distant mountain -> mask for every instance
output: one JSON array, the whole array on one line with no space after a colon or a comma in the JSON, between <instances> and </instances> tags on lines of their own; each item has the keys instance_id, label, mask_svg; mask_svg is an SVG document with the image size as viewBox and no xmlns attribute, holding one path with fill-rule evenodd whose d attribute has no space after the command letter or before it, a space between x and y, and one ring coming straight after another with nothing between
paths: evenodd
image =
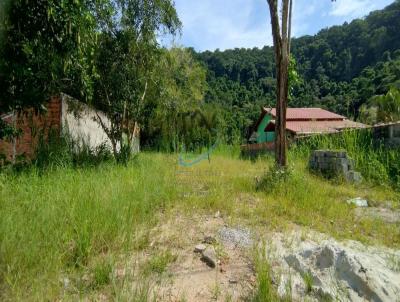
<instances>
[{"instance_id":1,"label":"distant mountain","mask_svg":"<svg viewBox=\"0 0 400 302\"><path fill-rule=\"evenodd\" d=\"M289 106L322 107L357 119L359 107L373 95L385 93L392 84L400 81L400 0L396 1L382 10L374 11L363 19L357 19L339 26L324 29L314 36L305 36L293 39L292 44L292 52L297 62L297 69L303 81L292 89L293 97ZM267 46L261 49L237 49L222 51L207 51L193 54L208 68L207 81L209 85L205 101L220 107L225 110L225 120L234 121L236 129L243 134L246 128L257 116L261 105L273 105L275 92L275 70L273 48Z\"/></svg>"}]
</instances>

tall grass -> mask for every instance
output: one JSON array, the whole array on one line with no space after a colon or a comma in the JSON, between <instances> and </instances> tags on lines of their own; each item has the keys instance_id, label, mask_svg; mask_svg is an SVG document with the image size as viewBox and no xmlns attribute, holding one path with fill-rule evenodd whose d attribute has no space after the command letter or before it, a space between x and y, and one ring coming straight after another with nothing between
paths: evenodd
<instances>
[{"instance_id":1,"label":"tall grass","mask_svg":"<svg viewBox=\"0 0 400 302\"><path fill-rule=\"evenodd\" d=\"M257 280L256 288L249 300L251 302L279 302L288 301L292 300L289 297L286 299L279 297L276 287L273 285L272 270L269 261L265 255L265 247L263 251L258 251L255 257L255 271L257 276Z\"/></svg>"},{"instance_id":2,"label":"tall grass","mask_svg":"<svg viewBox=\"0 0 400 302\"><path fill-rule=\"evenodd\" d=\"M96 147L92 147L83 139L75 139L69 134L68 129L64 129L61 136L57 133L50 132L49 136L45 138L42 134L39 138L38 144L32 164L36 168L41 170L66 167L92 167L97 166L101 163L112 160L113 158L111 151L105 143L101 144Z\"/></svg>"},{"instance_id":3,"label":"tall grass","mask_svg":"<svg viewBox=\"0 0 400 302\"><path fill-rule=\"evenodd\" d=\"M114 282L110 276L114 261L143 249L150 249L149 231L162 213L179 211L190 216L201 213L214 215L217 210L229 221L239 220L250 225L279 230L294 224L321 231L333 236L389 245L395 247L400 246L399 228L372 219L364 218L356 221L351 207L344 201L357 195L376 201L393 200L397 196L390 187L364 185L358 187L347 184L338 184L307 173L307 156L313 147L299 145L289 153L294 166L290 175L284 175L285 181L281 181L281 176L271 178L271 182L277 182L268 192L255 192L255 177L261 176L273 163L273 159L267 157L253 161L240 160L238 149L222 146L216 149L210 159L189 167L178 166L178 155L144 152L126 166L118 165L113 161L105 161L86 167L71 164L69 159L57 161L57 153L48 164L34 166L19 173L0 173L0 301L31 300L63 300L65 287L60 280L67 276L72 281L81 278L88 272L93 272L94 279L89 286L76 285L77 300L81 299L81 294L100 289ZM260 300L270 283L268 263L260 263L259 270ZM152 259L149 272L163 272L166 263L174 259L165 254L162 259ZM113 298L130 301L134 297L119 284L114 286ZM144 302L150 287L139 287ZM356 149L347 149L352 156L357 156ZM314 148L324 147L322 143Z\"/></svg>"},{"instance_id":4,"label":"tall grass","mask_svg":"<svg viewBox=\"0 0 400 302\"><path fill-rule=\"evenodd\" d=\"M390 184L399 189L400 189L400 149L389 148L382 144L375 142L371 130L367 129L366 130L346 131L339 134L315 136L298 141L293 147L290 153L293 159L299 157L305 160L309 157L311 151L318 149L328 149L333 150L338 149L347 151L350 157L354 159L356 164L356 169L362 174L364 178L374 183L382 185Z\"/></svg>"},{"instance_id":5,"label":"tall grass","mask_svg":"<svg viewBox=\"0 0 400 302\"><path fill-rule=\"evenodd\" d=\"M139 162L133 162L127 167L111 164L104 164L97 168L78 170L69 167L62 169L54 170L50 173L39 173L35 168L18 175L0 173L0 300L13 299L27 299L27 295L36 294L29 299L40 301L54 296L53 290L61 292L60 274L82 270L90 266L90 261L97 255L106 254L111 251L117 254L135 247L136 235L142 226L147 228L154 222L154 213L168 205L175 195L174 187L170 182L172 175L168 157L155 154L142 155Z\"/></svg>"}]
</instances>

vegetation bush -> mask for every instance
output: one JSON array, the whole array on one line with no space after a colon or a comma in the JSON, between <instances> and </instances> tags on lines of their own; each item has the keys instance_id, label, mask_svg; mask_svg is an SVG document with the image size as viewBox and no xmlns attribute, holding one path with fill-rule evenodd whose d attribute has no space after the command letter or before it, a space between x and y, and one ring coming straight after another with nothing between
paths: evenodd
<instances>
[{"instance_id":1,"label":"vegetation bush","mask_svg":"<svg viewBox=\"0 0 400 302\"><path fill-rule=\"evenodd\" d=\"M257 190L263 190L261 191L271 192L276 189L282 184L286 185L293 175L293 167L288 167L284 169L283 169L278 166L274 165L273 167L269 169L256 184Z\"/></svg>"},{"instance_id":2,"label":"vegetation bush","mask_svg":"<svg viewBox=\"0 0 400 302\"><path fill-rule=\"evenodd\" d=\"M54 300L64 298L64 284L58 280L65 277L70 280L72 291L65 294L65 299L78 300L86 295L91 296L94 291L102 291L112 286L118 292L111 294L117 301L119 297L132 297L132 291L127 291L115 283L114 270L120 266L106 259L126 261L144 253L151 255L143 270L154 276L164 271L168 264L175 260L174 254L165 253L153 254L151 245L154 225L169 216L173 219L177 211L186 215L213 215L218 211L233 222L239 219L253 225L281 231L290 225L308 227L335 237L371 242L396 247L400 245L398 229L381 221L365 218L357 221L345 200L357 195L377 203L389 200L399 200L390 187L364 185L360 188L344 183L339 185L308 173L306 160L302 157L290 158L294 167L284 183L278 176L274 186L267 193L254 191L254 178L262 174L263 170L273 166L273 157L266 157L255 161L239 160L238 148L220 145L211 156L211 161L205 160L190 167L177 166L177 155L148 152L140 153L136 161L129 161L126 166L106 161L97 168L76 168L69 164L43 172L36 168L27 169L20 173L0 173L0 300ZM266 267L260 270L260 290L264 293L269 285ZM138 283L138 295L142 290L144 295L149 294L150 287ZM92 280L82 282L86 274L93 274ZM110 263L114 271L110 276ZM126 281L125 286L131 285L130 281ZM144 274L140 274L138 278L143 279Z\"/></svg>"},{"instance_id":3,"label":"vegetation bush","mask_svg":"<svg viewBox=\"0 0 400 302\"><path fill-rule=\"evenodd\" d=\"M399 148L389 148L382 143L374 141L371 129L363 129L365 130L347 131L338 134L314 136L298 140L296 144L291 147L290 154L293 159L300 158L307 162L312 150L324 149L333 150L345 150L351 158L355 160L356 170L360 172L365 179L373 183L384 185L388 184L400 189L399 183L400 173L400 152Z\"/></svg>"},{"instance_id":4,"label":"vegetation bush","mask_svg":"<svg viewBox=\"0 0 400 302\"><path fill-rule=\"evenodd\" d=\"M400 56L399 17L400 1L397 0L382 10L372 12L363 19L356 19L349 23L324 29L315 35L296 38L292 39L291 53L297 61L297 71L302 80L293 87L293 96L289 102L289 107L320 107L357 119L360 107L375 95L386 94L391 86L400 83ZM275 106L275 68L273 47L267 46L260 48L247 49L241 48L193 53L207 68L207 85L206 102L220 108L222 118L228 125L224 130L228 143L232 143L237 134L244 138L248 129L260 116L260 106Z\"/></svg>"},{"instance_id":5,"label":"vegetation bush","mask_svg":"<svg viewBox=\"0 0 400 302\"><path fill-rule=\"evenodd\" d=\"M71 165L52 170L51 173L41 173L36 169L29 169L17 175L12 173L0 173L0 294L0 300L34 300L41 301L62 291L62 285L58 280L64 275L73 276L77 274L82 275L93 266L95 288L108 283L110 268L107 261L92 262L102 255L114 255L119 256L127 252L133 253L137 245L138 235L143 231L149 231L155 220L154 214L169 203L175 196L175 189L170 183L173 175L169 158L158 154L143 155L138 162L129 162L127 166L118 165L113 162L102 163L101 169L74 169ZM52 292L57 288L57 293Z\"/></svg>"},{"instance_id":6,"label":"vegetation bush","mask_svg":"<svg viewBox=\"0 0 400 302\"><path fill-rule=\"evenodd\" d=\"M111 151L108 146L104 143L94 148L90 146L84 139L73 139L66 128L61 136L55 132L51 132L47 138L40 134L38 146L32 163L35 168L41 170L64 167L73 167L77 168L82 167L91 167L98 166L101 162L111 161L113 158Z\"/></svg>"}]
</instances>

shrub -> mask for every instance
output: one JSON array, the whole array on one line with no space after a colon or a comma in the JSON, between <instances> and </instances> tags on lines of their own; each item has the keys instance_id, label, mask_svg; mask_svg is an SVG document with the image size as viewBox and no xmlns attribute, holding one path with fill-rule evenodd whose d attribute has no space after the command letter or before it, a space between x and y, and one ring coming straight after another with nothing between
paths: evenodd
<instances>
[{"instance_id":1,"label":"shrub","mask_svg":"<svg viewBox=\"0 0 400 302\"><path fill-rule=\"evenodd\" d=\"M285 183L292 177L293 173L293 168L289 166L288 168L283 169L277 166L274 166L264 174L261 179L257 184L257 190L268 191L272 191L276 189L280 184Z\"/></svg>"},{"instance_id":2,"label":"shrub","mask_svg":"<svg viewBox=\"0 0 400 302\"><path fill-rule=\"evenodd\" d=\"M96 166L105 161L108 161L112 159L112 155L110 150L106 144L104 143L94 148L89 146L89 145L84 139L73 139L66 129L61 136L57 133L51 131L46 139L44 135L40 135L33 165L40 170L58 167L85 167Z\"/></svg>"},{"instance_id":3,"label":"shrub","mask_svg":"<svg viewBox=\"0 0 400 302\"><path fill-rule=\"evenodd\" d=\"M373 183L380 184L389 184L395 187L399 188L400 163L400 149L390 149L378 142L374 141L371 129L361 130L345 131L338 134L314 136L300 140L290 149L290 156L295 158L299 157L305 160L310 156L312 150L325 149L338 150L336 149L346 150L349 156L355 160L356 170L360 172L364 178Z\"/></svg>"}]
</instances>

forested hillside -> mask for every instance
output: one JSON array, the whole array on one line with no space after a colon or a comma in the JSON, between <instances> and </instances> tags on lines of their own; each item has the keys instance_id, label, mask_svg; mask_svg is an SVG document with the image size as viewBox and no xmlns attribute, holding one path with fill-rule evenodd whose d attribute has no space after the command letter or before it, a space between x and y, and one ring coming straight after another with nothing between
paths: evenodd
<instances>
[{"instance_id":1,"label":"forested hillside","mask_svg":"<svg viewBox=\"0 0 400 302\"><path fill-rule=\"evenodd\" d=\"M321 107L358 119L360 106L365 103L374 95L386 93L391 85L400 85L400 1L397 0L383 10L373 12L363 19L352 20L352 22L322 30L316 36L306 36L293 39L292 51L297 63L297 70L302 80L292 87L292 98L289 103L290 107L302 106L307 107L316 106ZM196 53L195 56L204 63L208 70L207 76L208 88L205 101L222 109L226 136L232 138L239 134L243 137L248 127L258 115L262 105L274 106L275 82L275 69L274 56L272 47L265 47L261 49L236 49L232 50Z\"/></svg>"}]
</instances>

